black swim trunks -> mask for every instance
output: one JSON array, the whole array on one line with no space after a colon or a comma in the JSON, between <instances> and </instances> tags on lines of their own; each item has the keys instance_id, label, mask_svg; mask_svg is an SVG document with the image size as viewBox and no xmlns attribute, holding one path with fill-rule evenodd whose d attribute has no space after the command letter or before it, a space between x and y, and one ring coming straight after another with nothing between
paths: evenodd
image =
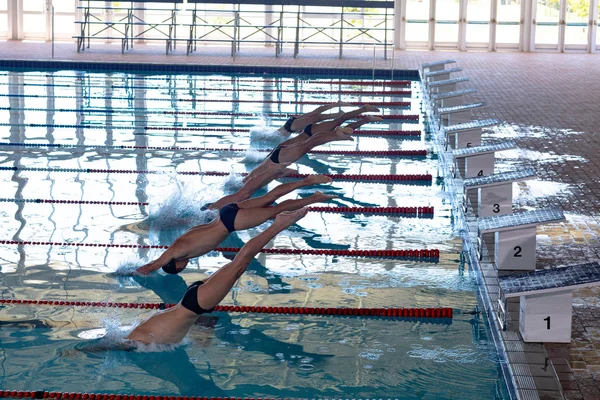
<instances>
[{"instance_id":1,"label":"black swim trunks","mask_svg":"<svg viewBox=\"0 0 600 400\"><path fill-rule=\"evenodd\" d=\"M234 223L236 217L239 210L239 206L235 203L231 203L222 207L219 211L219 216L221 221L230 233L235 231Z\"/></svg>"},{"instance_id":2,"label":"black swim trunks","mask_svg":"<svg viewBox=\"0 0 600 400\"><path fill-rule=\"evenodd\" d=\"M175 259L172 259L171 261L162 267L163 271L170 274L177 274L181 271L176 268L176 263Z\"/></svg>"},{"instance_id":3,"label":"black swim trunks","mask_svg":"<svg viewBox=\"0 0 600 400\"><path fill-rule=\"evenodd\" d=\"M269 158L273 163L278 164L280 163L279 158L279 154L283 146L278 146L276 147L275 147L271 153L270 152Z\"/></svg>"},{"instance_id":4,"label":"black swim trunks","mask_svg":"<svg viewBox=\"0 0 600 400\"><path fill-rule=\"evenodd\" d=\"M310 138L312 135L312 125L314 124L309 124L304 128L303 133L307 134Z\"/></svg>"},{"instance_id":5,"label":"black swim trunks","mask_svg":"<svg viewBox=\"0 0 600 400\"><path fill-rule=\"evenodd\" d=\"M187 309L199 315L201 314L208 313L212 312L214 309L207 310L201 307L198 303L197 297L197 293L198 287L204 283L203 281L198 281L190 285L186 291L181 301L181 305Z\"/></svg>"},{"instance_id":6,"label":"black swim trunks","mask_svg":"<svg viewBox=\"0 0 600 400\"><path fill-rule=\"evenodd\" d=\"M294 117L290 117L286 122L284 125L284 129L290 133L292 133L295 131L291 130L292 123L298 118Z\"/></svg>"}]
</instances>

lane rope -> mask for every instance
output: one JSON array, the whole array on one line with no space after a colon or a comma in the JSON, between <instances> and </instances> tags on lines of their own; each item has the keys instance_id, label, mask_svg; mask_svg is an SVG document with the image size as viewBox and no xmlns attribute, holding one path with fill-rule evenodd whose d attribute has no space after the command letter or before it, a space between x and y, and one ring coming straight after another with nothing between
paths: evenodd
<instances>
[{"instance_id":1,"label":"lane rope","mask_svg":"<svg viewBox=\"0 0 600 400\"><path fill-rule=\"evenodd\" d=\"M356 316L391 317L441 318L453 318L453 309L444 307L438 308L332 308L298 307L246 306L239 306L217 305L213 310L218 312L239 313L280 314L313 315ZM162 310L174 307L177 304L169 303L131 303L109 302L69 301L37 300L0 299L0 304L16 304L62 306L89 307L122 308L151 309L158 309Z\"/></svg>"},{"instance_id":2,"label":"lane rope","mask_svg":"<svg viewBox=\"0 0 600 400\"><path fill-rule=\"evenodd\" d=\"M373 183L380 183L403 182L400 184L421 184L426 183L431 184L432 180L432 175L428 174L414 174L406 175L384 174L319 174L329 177L333 180L338 181L343 181ZM16 172L20 171L29 172L56 172L79 173L98 173L131 174L166 174L167 172L160 171L136 170L97 169L89 168L85 169L71 168L28 167L0 167L0 171L12 171ZM231 174L230 172L209 171L205 172L193 171L176 171L177 174L182 175L207 176L227 176ZM313 174L305 174L291 173L282 178L305 178ZM241 173L240 176L247 176L249 173Z\"/></svg>"},{"instance_id":3,"label":"lane rope","mask_svg":"<svg viewBox=\"0 0 600 400\"><path fill-rule=\"evenodd\" d=\"M307 208L311 212L333 213L350 214L367 214L396 215L411 216L423 218L429 218L433 216L435 208L431 206L405 207L330 207L324 206L320 207L316 206ZM0 198L0 202L25 203L54 204L69 204L92 205L107 205L114 206L119 205L148 206L149 202L129 202L107 201L68 200L54 199L28 199Z\"/></svg>"},{"instance_id":4,"label":"lane rope","mask_svg":"<svg viewBox=\"0 0 600 400\"><path fill-rule=\"evenodd\" d=\"M275 248L264 248L259 251L266 254L319 255L374 258L386 258L435 263L439 261L440 253L439 249L397 250L352 250L344 249L340 250L326 249L297 249ZM156 245L116 244L89 243L69 242L51 242L35 241L13 240L0 240L0 244L10 245L74 247L126 248L137 249L166 249L170 246ZM224 253L238 253L241 248L224 247L218 247L213 250Z\"/></svg>"},{"instance_id":5,"label":"lane rope","mask_svg":"<svg viewBox=\"0 0 600 400\"><path fill-rule=\"evenodd\" d=\"M290 93L313 94L356 95L371 95L386 96L409 97L413 94L411 90L383 90L378 91L360 90L321 90L293 89L280 89L234 88L216 87L196 86L193 88L195 92L202 91L242 92L251 93ZM93 89L117 90L122 89L130 90L145 89L157 89L154 87L132 85L128 86L113 85L109 87L105 86L89 85L84 84L80 85L75 84L21 83L17 84L5 83L0 82L0 86L39 87L74 88L83 87L88 90ZM181 87L180 91L189 91L190 88ZM164 87L159 89L173 90L173 88Z\"/></svg>"},{"instance_id":6,"label":"lane rope","mask_svg":"<svg viewBox=\"0 0 600 400\"><path fill-rule=\"evenodd\" d=\"M150 110L146 109L114 108L109 109L105 108L81 109L57 108L53 109L28 107L22 108L4 107L0 107L1 111L43 111L85 113L118 114L122 113L131 114L154 114L177 115L221 116L254 117L285 118L292 116L296 116L301 114L289 113L266 113L262 114L258 113L222 112L190 111L168 111L169 109L163 111L154 109ZM383 119L398 120L419 120L419 114L383 114L385 115L377 115ZM365 118L365 115L360 115L355 118Z\"/></svg>"},{"instance_id":7,"label":"lane rope","mask_svg":"<svg viewBox=\"0 0 600 400\"><path fill-rule=\"evenodd\" d=\"M181 132L185 131L212 132L239 133L246 133L252 130L249 128L222 128L206 127L202 126L198 127L166 126L147 126L139 127L131 125L102 125L89 123L85 124L50 124L28 123L18 124L4 123L0 123L0 126L21 127L44 128L58 128L81 129L93 129L104 130L108 128L115 130L133 130L141 128L145 130L156 131L170 131ZM395 136L420 137L422 132L418 130L355 130L350 136Z\"/></svg>"},{"instance_id":8,"label":"lane rope","mask_svg":"<svg viewBox=\"0 0 600 400\"><path fill-rule=\"evenodd\" d=\"M44 147L66 149L81 149L96 150L100 149L113 150L126 150L130 149L137 150L157 150L180 151L199 151L222 152L240 152L255 151L268 153L273 149L248 149L226 148L187 147L169 146L141 146L119 145L112 146L100 145L80 145L48 143L18 143L0 142L0 146L13 147L40 148ZM428 155L426 150L394 150L374 151L352 150L311 150L308 154L339 155L361 155L367 157L419 157Z\"/></svg>"},{"instance_id":9,"label":"lane rope","mask_svg":"<svg viewBox=\"0 0 600 400\"><path fill-rule=\"evenodd\" d=\"M212 98L199 99L145 98L146 101L167 101L171 102L175 101L186 102L219 103L245 103L268 104L293 104L322 105L324 101L296 101L270 100L263 99L263 100L218 99L210 99ZM79 96L53 95L52 99L59 99L100 100L135 100L130 97L96 96ZM371 105L376 106L399 107L409 107L411 103L406 101L401 102L395 101L354 102L348 101L347 103L354 106ZM0 94L0 97L36 98L41 99L48 99L48 96L40 95L18 94Z\"/></svg>"},{"instance_id":10,"label":"lane rope","mask_svg":"<svg viewBox=\"0 0 600 400\"><path fill-rule=\"evenodd\" d=\"M287 78L273 79L245 79L245 77L233 77L229 79L219 78L210 78L210 80L194 80L195 83L210 82L226 82L238 84L243 83L285 83L292 84L296 83L313 84L346 85L364 85L371 86L375 85L380 86L402 86L411 85L413 81L407 80L388 81L380 80L353 80L347 81L337 80L327 80L323 81L315 80ZM11 73L0 73L0 76L14 76L35 77L68 78L71 82L73 78L80 81L84 81L81 76L53 74L44 74L9 72ZM182 81L189 84L189 78L177 79L176 76L165 78L160 78L144 76L143 78L132 76L126 76L125 79L132 80L154 80L167 82L176 81L174 82ZM86 76L86 81L91 81L102 80L100 78ZM105 78L102 82L107 83ZM200 76L194 78L200 78Z\"/></svg>"}]
</instances>

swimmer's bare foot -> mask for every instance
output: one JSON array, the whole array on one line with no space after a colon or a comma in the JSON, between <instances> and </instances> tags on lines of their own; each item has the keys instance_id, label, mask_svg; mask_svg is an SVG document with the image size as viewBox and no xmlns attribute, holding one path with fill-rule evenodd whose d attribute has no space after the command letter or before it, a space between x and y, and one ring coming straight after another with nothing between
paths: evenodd
<instances>
[{"instance_id":1,"label":"swimmer's bare foot","mask_svg":"<svg viewBox=\"0 0 600 400\"><path fill-rule=\"evenodd\" d=\"M335 105L340 107L347 106L352 106L352 104L350 103L346 102L339 100L341 101L339 101L333 104L335 104Z\"/></svg>"},{"instance_id":2,"label":"swimmer's bare foot","mask_svg":"<svg viewBox=\"0 0 600 400\"><path fill-rule=\"evenodd\" d=\"M346 140L353 141L354 139L350 136L348 136L354 132L355 131L351 128L347 127L336 127L334 131L335 133L336 140Z\"/></svg>"},{"instance_id":3,"label":"swimmer's bare foot","mask_svg":"<svg viewBox=\"0 0 600 400\"><path fill-rule=\"evenodd\" d=\"M310 175L303 179L304 183L308 186L313 185L331 183L333 179L325 175Z\"/></svg>"},{"instance_id":4,"label":"swimmer's bare foot","mask_svg":"<svg viewBox=\"0 0 600 400\"><path fill-rule=\"evenodd\" d=\"M379 112L380 110L380 109L372 105L366 105L364 106L365 112Z\"/></svg>"},{"instance_id":5,"label":"swimmer's bare foot","mask_svg":"<svg viewBox=\"0 0 600 400\"><path fill-rule=\"evenodd\" d=\"M336 195L328 195L323 193L319 191L316 191L310 198L316 202L325 202L334 199L339 197Z\"/></svg>"},{"instance_id":6,"label":"swimmer's bare foot","mask_svg":"<svg viewBox=\"0 0 600 400\"><path fill-rule=\"evenodd\" d=\"M305 207L298 210L292 211L288 211L280 213L277 215L273 224L283 228L288 227L295 223L301 219L306 215L308 211L308 207Z\"/></svg>"}]
</instances>

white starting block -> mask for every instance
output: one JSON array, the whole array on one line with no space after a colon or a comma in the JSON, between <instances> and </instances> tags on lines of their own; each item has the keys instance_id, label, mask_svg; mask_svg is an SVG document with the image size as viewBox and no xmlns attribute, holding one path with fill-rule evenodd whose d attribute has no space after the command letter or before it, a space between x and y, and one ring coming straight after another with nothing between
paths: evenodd
<instances>
[{"instance_id":1,"label":"white starting block","mask_svg":"<svg viewBox=\"0 0 600 400\"><path fill-rule=\"evenodd\" d=\"M472 121L472 110L478 108L483 107L487 107L487 104L484 102L480 102L476 103L472 103L446 107L439 108L437 112L439 113L440 121L444 122L446 116L447 120L445 125L454 125L467 122Z\"/></svg>"},{"instance_id":2,"label":"white starting block","mask_svg":"<svg viewBox=\"0 0 600 400\"><path fill-rule=\"evenodd\" d=\"M498 119L491 119L470 121L457 124L449 125L444 128L446 144L446 150L448 147L455 149L459 149L471 147L481 146L481 140L482 128L493 126L499 124Z\"/></svg>"},{"instance_id":3,"label":"white starting block","mask_svg":"<svg viewBox=\"0 0 600 400\"><path fill-rule=\"evenodd\" d=\"M444 107L458 106L459 105L465 104L464 101L463 96L469 94L475 93L478 91L475 89L463 89L449 92L434 94L430 97L433 101L436 108L443 106Z\"/></svg>"},{"instance_id":4,"label":"white starting block","mask_svg":"<svg viewBox=\"0 0 600 400\"><path fill-rule=\"evenodd\" d=\"M572 290L579 288L600 285L600 264L594 262L583 264L500 277L499 278L498 318L503 329L507 329L506 314L508 298L520 297L519 329L524 342L548 342L571 343L572 302Z\"/></svg>"},{"instance_id":5,"label":"white starting block","mask_svg":"<svg viewBox=\"0 0 600 400\"><path fill-rule=\"evenodd\" d=\"M459 77L445 80L441 80L429 83L428 88L430 93L442 93L454 91L456 90L456 83L466 82L470 79L466 77Z\"/></svg>"},{"instance_id":6,"label":"white starting block","mask_svg":"<svg viewBox=\"0 0 600 400\"><path fill-rule=\"evenodd\" d=\"M496 144L473 147L468 147L454 150L453 154L455 159L455 168L460 173L461 177L466 178L486 176L494 173L494 152L507 150L515 148L516 144L511 141L505 142Z\"/></svg>"},{"instance_id":7,"label":"white starting block","mask_svg":"<svg viewBox=\"0 0 600 400\"><path fill-rule=\"evenodd\" d=\"M433 71L428 71L423 74L425 83L437 81L450 79L450 74L463 71L461 67L456 67L448 69Z\"/></svg>"},{"instance_id":8,"label":"white starting block","mask_svg":"<svg viewBox=\"0 0 600 400\"><path fill-rule=\"evenodd\" d=\"M512 191L514 182L523 181L537 176L534 171L530 169L523 169L525 170L499 173L486 176L469 178L463 181L464 187L464 204L467 205L467 199L470 191L477 190L477 207L474 211L477 217L484 217L508 214L512 213L513 197Z\"/></svg>"},{"instance_id":9,"label":"white starting block","mask_svg":"<svg viewBox=\"0 0 600 400\"><path fill-rule=\"evenodd\" d=\"M456 63L456 60L452 59L445 59L447 60L443 60L432 62L424 63L421 65L421 69L423 72L444 70L446 68L446 64L452 64Z\"/></svg>"},{"instance_id":10,"label":"white starting block","mask_svg":"<svg viewBox=\"0 0 600 400\"><path fill-rule=\"evenodd\" d=\"M481 218L478 224L478 238L479 244L478 249L480 258L482 254L483 234L490 233L495 233L495 263L498 270L535 270L536 234L537 225L559 222L565 219L561 210L555 209L542 209L539 210Z\"/></svg>"}]
</instances>

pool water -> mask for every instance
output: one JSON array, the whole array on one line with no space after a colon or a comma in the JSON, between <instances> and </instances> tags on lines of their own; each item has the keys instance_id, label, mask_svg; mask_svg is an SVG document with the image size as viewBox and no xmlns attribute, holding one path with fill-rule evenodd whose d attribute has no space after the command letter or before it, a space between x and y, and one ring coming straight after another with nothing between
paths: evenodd
<instances>
[{"instance_id":1,"label":"pool water","mask_svg":"<svg viewBox=\"0 0 600 400\"><path fill-rule=\"evenodd\" d=\"M330 307L454 307L453 321L215 313L200 320L182 344L173 348L146 348L139 351L91 351L88 345L120 335L152 312L148 310L0 305L0 389L197 396L471 399L507 398L495 350L483 321L477 314L476 280L471 271L459 262L460 242L443 182L436 180L440 167L434 153L424 157L381 157L350 155L308 154L294 166L300 173L359 174L433 174L433 183L417 185L336 181L317 189L340 197L325 205L367 207L434 206L434 217L425 219L393 216L310 212L304 219L278 236L268 247L300 249L440 249L438 263L389 259L305 255L259 254L222 304L235 305ZM192 225L208 221L215 215L201 210L202 205L240 187L241 173L250 170L266 155L255 150L273 147L279 140L273 130L285 123L286 115L306 112L317 106L303 102L369 102L410 101L410 108L381 107L383 114L419 114L419 84L413 81L409 98L376 94L339 94L339 90L381 91L382 85L330 85L331 78L266 76L100 74L84 72L0 72L0 167L17 167L0 171L0 223L3 228L0 240L46 241L76 243L167 245ZM189 283L205 278L231 259L215 251L193 261L181 275L129 276L120 272L159 254L158 250L105 247L1 245L0 250L0 296L5 299L135 302L178 302ZM321 146L319 150L431 150L425 133L420 138L355 136L355 142L339 142ZM362 127L371 130L423 130L422 121L387 120ZM130 206L26 202L22 199L38 199L133 202ZM237 248L269 224L233 234L221 245ZM224 149L220 151L144 149L150 146ZM229 177L186 175L180 172L233 172ZM302 188L283 199L309 196L316 188ZM148 171L157 173L86 172L90 169ZM228 148L249 150L235 153ZM118 146L139 146L129 150Z\"/></svg>"}]
</instances>

